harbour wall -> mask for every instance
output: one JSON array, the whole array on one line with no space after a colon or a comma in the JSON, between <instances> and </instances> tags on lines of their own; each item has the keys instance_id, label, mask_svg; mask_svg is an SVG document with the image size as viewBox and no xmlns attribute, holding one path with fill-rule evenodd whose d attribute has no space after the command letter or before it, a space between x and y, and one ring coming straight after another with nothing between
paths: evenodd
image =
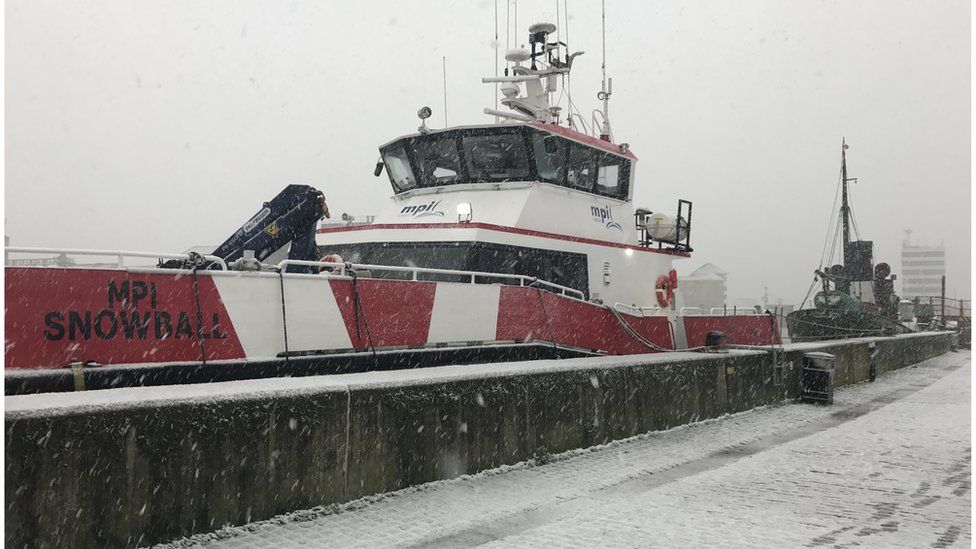
<instances>
[{"instance_id":1,"label":"harbour wall","mask_svg":"<svg viewBox=\"0 0 976 549\"><path fill-rule=\"evenodd\" d=\"M724 353L679 353L570 359L341 375L6 397L6 544L10 547L142 546L312 507L335 504L437 480L450 478L698 421L799 397L804 352L819 351L836 355L836 386L868 380L873 360L878 375L946 353L952 338L947 332L784 346L771 350L734 349Z\"/></svg>"}]
</instances>

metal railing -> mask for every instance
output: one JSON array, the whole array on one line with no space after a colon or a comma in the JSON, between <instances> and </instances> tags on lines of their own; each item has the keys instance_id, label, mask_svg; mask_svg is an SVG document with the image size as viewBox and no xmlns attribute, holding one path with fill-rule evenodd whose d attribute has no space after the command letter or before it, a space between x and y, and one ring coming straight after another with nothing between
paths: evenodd
<instances>
[{"instance_id":1,"label":"metal railing","mask_svg":"<svg viewBox=\"0 0 976 549\"><path fill-rule=\"evenodd\" d=\"M108 250L78 249L46 248L38 247L5 247L5 253L43 254L96 256L111 257L116 258L116 265L120 268L124 266L125 257L140 258L191 260L191 254L187 253L182 254L130 251ZM222 270L227 270L227 264L222 258L210 255L201 255L205 260L210 261L220 266ZM71 268L84 268L85 265L70 265Z\"/></svg>"},{"instance_id":2,"label":"metal railing","mask_svg":"<svg viewBox=\"0 0 976 549\"><path fill-rule=\"evenodd\" d=\"M613 308L618 310L623 309L628 311L635 312L642 316L649 313L649 314L656 315L666 314L668 310L657 306L639 306L618 302L614 302Z\"/></svg>"},{"instance_id":3,"label":"metal railing","mask_svg":"<svg viewBox=\"0 0 976 549\"><path fill-rule=\"evenodd\" d=\"M520 287L542 287L550 290L557 294L582 300L586 299L583 291L524 275L509 274L459 270L413 267L364 264L328 262L297 260L283 260L277 264L276 269L283 270L290 266L303 266L334 269L334 273L325 273L334 276L345 277L349 276L348 270L377 271L409 273L411 281L419 281L421 274L456 276L468 278L470 284L475 284L478 277L511 280L517 280Z\"/></svg>"},{"instance_id":4,"label":"metal railing","mask_svg":"<svg viewBox=\"0 0 976 549\"><path fill-rule=\"evenodd\" d=\"M710 310L710 315L715 316L759 316L765 313L759 312L752 308L744 308L740 309L737 307L727 308L729 307L712 307Z\"/></svg>"}]
</instances>

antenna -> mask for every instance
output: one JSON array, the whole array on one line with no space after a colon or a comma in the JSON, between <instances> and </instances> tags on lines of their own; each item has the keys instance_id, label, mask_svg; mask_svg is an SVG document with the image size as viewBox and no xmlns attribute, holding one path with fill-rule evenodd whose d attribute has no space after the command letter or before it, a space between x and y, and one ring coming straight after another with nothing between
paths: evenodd
<instances>
[{"instance_id":1,"label":"antenna","mask_svg":"<svg viewBox=\"0 0 976 549\"><path fill-rule=\"evenodd\" d=\"M518 33L518 22L517 24L518 16L518 0L514 0L514 23L513 28L516 35L517 37Z\"/></svg>"},{"instance_id":2,"label":"antenna","mask_svg":"<svg viewBox=\"0 0 976 549\"><path fill-rule=\"evenodd\" d=\"M448 123L448 112L447 108L448 104L447 96L446 61L446 56L442 57L443 77L443 85L444 107L444 126L447 127Z\"/></svg>"},{"instance_id":3,"label":"antenna","mask_svg":"<svg viewBox=\"0 0 976 549\"><path fill-rule=\"evenodd\" d=\"M511 42L508 37L512 30L512 0L505 0L505 52L512 48ZM505 70L508 70L508 67L505 67Z\"/></svg>"},{"instance_id":4,"label":"antenna","mask_svg":"<svg viewBox=\"0 0 976 549\"><path fill-rule=\"evenodd\" d=\"M568 115L567 120L571 129L577 129L573 117L574 105L572 101L571 86L571 74L567 73L565 76L566 80L566 91L568 107ZM569 32L568 0L563 0L564 6L563 15L565 19L566 41L566 51L568 55L571 50L569 48L570 41Z\"/></svg>"},{"instance_id":5,"label":"antenna","mask_svg":"<svg viewBox=\"0 0 976 549\"><path fill-rule=\"evenodd\" d=\"M498 0L494 0L494 46L495 68L494 75L497 79L499 75L498 43L498 11L497 6ZM496 112L498 109L498 82L495 85L494 99ZM495 123L499 123L499 117L495 115Z\"/></svg>"},{"instance_id":6,"label":"antenna","mask_svg":"<svg viewBox=\"0 0 976 549\"><path fill-rule=\"evenodd\" d=\"M606 43L605 20L605 0L601 0L601 19L602 41L602 61L601 65L602 75L602 81L601 90L597 97L603 102L602 116L603 120L601 130L600 139L606 141L612 141L608 110L608 103L612 90L612 79L610 80L608 88L608 80L606 74Z\"/></svg>"}]
</instances>

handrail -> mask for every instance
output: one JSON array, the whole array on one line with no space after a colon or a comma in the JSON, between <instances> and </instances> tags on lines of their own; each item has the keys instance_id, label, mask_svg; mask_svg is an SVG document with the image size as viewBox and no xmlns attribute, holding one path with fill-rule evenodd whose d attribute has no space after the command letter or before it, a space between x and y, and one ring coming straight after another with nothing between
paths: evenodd
<instances>
[{"instance_id":1,"label":"handrail","mask_svg":"<svg viewBox=\"0 0 976 549\"><path fill-rule=\"evenodd\" d=\"M287 259L279 262L275 267L279 271L285 271L286 267L294 265L294 266L325 267L335 268L339 269L338 276L346 276L346 270L348 263L326 262L306 260L295 260ZM331 273L334 275L337 273Z\"/></svg>"},{"instance_id":2,"label":"handrail","mask_svg":"<svg viewBox=\"0 0 976 549\"><path fill-rule=\"evenodd\" d=\"M358 269L374 271L406 272L412 274L412 280L419 280L418 276L422 273L427 274L440 274L470 277L471 283L475 283L477 277L518 280L521 287L541 286L555 290L559 295L574 296L581 300L585 299L585 293L579 290L525 275L445 269L328 262L286 259L278 263L276 269L283 270L290 265L320 267L330 267L338 270L338 276L347 276L348 269ZM160 259L190 259L192 254L180 254L132 251L55 248L29 247L6 247L5 252L12 253L104 256L116 257L118 267L124 267L124 257L138 257ZM214 262L226 271L228 267L224 259L211 255L201 255L205 260Z\"/></svg>"},{"instance_id":3,"label":"handrail","mask_svg":"<svg viewBox=\"0 0 976 549\"><path fill-rule=\"evenodd\" d=\"M148 252L132 251L104 250L57 248L28 247L4 247L5 253L53 254L64 255L112 256L117 258L117 267L124 267L124 257L136 257L160 259L181 259L188 260L192 257L190 253L182 254ZM228 270L226 262L222 258L211 255L200 255L206 260L219 264L222 270Z\"/></svg>"},{"instance_id":4,"label":"handrail","mask_svg":"<svg viewBox=\"0 0 976 549\"><path fill-rule=\"evenodd\" d=\"M438 274L470 277L470 283L475 283L477 277L488 278L499 278L519 281L519 286L526 287L537 285L555 289L559 295L574 295L583 300L585 294L579 290L525 275L446 269L398 266L328 262L323 262L296 260L283 260L277 264L277 270L284 270L287 266L292 265L337 268L339 276L347 276L347 269L358 269L372 271L403 272L412 274L411 280L418 281L420 274Z\"/></svg>"},{"instance_id":5,"label":"handrail","mask_svg":"<svg viewBox=\"0 0 976 549\"><path fill-rule=\"evenodd\" d=\"M739 309L735 307L731 308L715 307L711 307L709 314L711 316L763 316L765 313L758 312L751 308L745 308Z\"/></svg>"},{"instance_id":6,"label":"handrail","mask_svg":"<svg viewBox=\"0 0 976 549\"><path fill-rule=\"evenodd\" d=\"M652 313L661 313L667 310L657 306L642 307L623 303L619 302L614 302L613 308L617 309L622 308L627 309L631 311L635 311L643 315L646 311Z\"/></svg>"}]
</instances>

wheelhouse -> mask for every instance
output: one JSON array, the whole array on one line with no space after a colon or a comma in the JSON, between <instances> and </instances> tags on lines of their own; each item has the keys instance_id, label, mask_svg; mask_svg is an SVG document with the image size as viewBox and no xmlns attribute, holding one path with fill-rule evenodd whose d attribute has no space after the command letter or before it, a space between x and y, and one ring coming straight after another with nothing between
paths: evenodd
<instances>
[{"instance_id":1,"label":"wheelhouse","mask_svg":"<svg viewBox=\"0 0 976 549\"><path fill-rule=\"evenodd\" d=\"M431 131L398 139L383 146L380 150L394 193L399 194L420 188L442 187L459 184L535 181L557 185L582 192L623 201L629 199L633 157L617 154L528 125L504 125Z\"/></svg>"}]
</instances>

